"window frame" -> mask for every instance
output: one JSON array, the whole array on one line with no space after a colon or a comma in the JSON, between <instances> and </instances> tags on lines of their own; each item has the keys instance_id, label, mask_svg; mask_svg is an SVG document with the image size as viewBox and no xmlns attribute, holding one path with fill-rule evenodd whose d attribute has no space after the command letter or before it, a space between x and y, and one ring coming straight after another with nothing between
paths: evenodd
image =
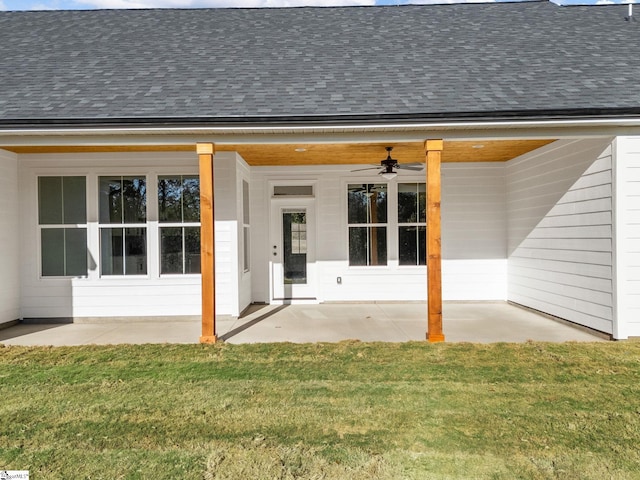
<instances>
[{"instance_id":1,"label":"window frame","mask_svg":"<svg viewBox=\"0 0 640 480\"><path fill-rule=\"evenodd\" d=\"M163 173L154 174L155 184L155 202L157 218L157 270L159 278L176 277L180 278L192 276L201 276L201 271L185 273L186 261L186 241L185 228L198 228L199 232L200 242L201 244L201 221L195 222L184 222L184 208L181 208L183 221L164 221L160 220L160 210L158 204L160 200L159 185L160 179L169 177L180 178L182 182L185 177L198 178L198 192L200 192L200 182L199 173ZM162 228L182 228L182 273L177 272L165 273L162 272ZM197 215L200 219L200 208ZM200 202L200 195L198 195L198 202Z\"/></svg>"},{"instance_id":2,"label":"window frame","mask_svg":"<svg viewBox=\"0 0 640 480\"><path fill-rule=\"evenodd\" d=\"M86 174L63 174L43 173L35 173L36 205L35 209L37 232L37 237L36 242L38 266L38 278L45 281L58 279L87 278L89 275L89 267L88 263L89 257L88 248L89 226L88 220L89 216L87 196L88 188L88 179ZM41 223L41 212L40 208L41 190L41 178L59 178L61 182L61 223ZM84 223L66 223L64 216L64 185L63 178L75 177L84 179ZM63 230L63 262L64 275L45 275L44 270L43 244L42 239L44 230ZM85 269L83 274L66 274L67 265L66 258L66 236L67 230L73 230L84 231L85 245Z\"/></svg>"},{"instance_id":3,"label":"window frame","mask_svg":"<svg viewBox=\"0 0 640 480\"><path fill-rule=\"evenodd\" d=\"M140 174L136 173L118 173L110 174L105 172L101 172L96 175L96 197L97 215L96 219L98 239L97 237L98 247L97 253L98 259L98 275L100 279L115 278L150 278L150 272L149 250L150 243L150 230L149 226L151 222L150 216L149 199L149 178L155 175L149 172ZM121 222L103 222L101 218L101 178L117 178L119 177L121 182L126 178L144 179L145 183L145 219L144 223L140 222L125 223L125 212L123 208ZM103 253L103 231L121 229L123 233L123 242L122 269L123 273L107 274L104 273ZM129 229L142 229L144 232L144 243L145 273L139 273L127 274L126 263L126 230Z\"/></svg>"},{"instance_id":4,"label":"window frame","mask_svg":"<svg viewBox=\"0 0 640 480\"><path fill-rule=\"evenodd\" d=\"M427 226L426 221L426 182L414 181L399 181L396 185L396 199L397 207L395 211L396 217L397 255L398 266L401 268L422 267L426 267L426 230ZM401 222L399 213L400 207L400 185L411 185L416 186L416 220L411 222ZM400 232L400 228L408 228L416 227L416 249L415 253L416 263L409 264L407 263L402 264L400 251L401 247ZM424 186L425 202L425 218L421 221L420 214L420 199L419 194L421 193L419 189L420 184ZM425 235L425 253L424 257L425 263L420 263L420 234Z\"/></svg>"},{"instance_id":5,"label":"window frame","mask_svg":"<svg viewBox=\"0 0 640 480\"><path fill-rule=\"evenodd\" d=\"M242 178L241 180L242 210L242 252L243 274L247 274L251 272L251 223L250 200L250 185L249 180Z\"/></svg>"},{"instance_id":6,"label":"window frame","mask_svg":"<svg viewBox=\"0 0 640 480\"><path fill-rule=\"evenodd\" d=\"M346 216L346 242L347 264L349 268L388 268L390 264L389 251L390 253L390 231L391 209L390 211L391 204L390 199L392 190L390 182L376 181L369 179L361 182L354 179L348 179L342 189L345 193L346 203L344 211ZM386 194L386 222L370 222L358 223L350 222L349 215L349 196L350 186L367 185L367 190L369 185L384 185ZM351 232L352 228L367 228L367 233L366 257L367 263L360 265L351 263L350 253L351 251ZM370 264L371 252L371 247L370 236L372 228L383 228L385 232L385 263Z\"/></svg>"}]
</instances>

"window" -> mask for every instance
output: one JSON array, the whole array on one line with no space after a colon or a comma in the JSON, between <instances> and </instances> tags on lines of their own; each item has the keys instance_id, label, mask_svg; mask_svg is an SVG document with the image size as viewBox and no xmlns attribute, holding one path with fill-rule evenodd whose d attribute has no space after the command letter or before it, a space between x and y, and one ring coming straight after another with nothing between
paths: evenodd
<instances>
[{"instance_id":1,"label":"window","mask_svg":"<svg viewBox=\"0 0 640 480\"><path fill-rule=\"evenodd\" d=\"M87 238L86 215L86 180L84 176L51 176L53 177L38 177L38 213L41 244L41 273L43 277L64 276L87 276Z\"/></svg>"},{"instance_id":2,"label":"window","mask_svg":"<svg viewBox=\"0 0 640 480\"><path fill-rule=\"evenodd\" d=\"M355 266L372 265L387 265L387 184L348 184L348 219L349 241L349 265Z\"/></svg>"},{"instance_id":3,"label":"window","mask_svg":"<svg viewBox=\"0 0 640 480\"><path fill-rule=\"evenodd\" d=\"M249 191L249 186L248 182L243 180L242 184L243 186L243 202L242 206L243 212L243 269L245 273L250 271L250 214Z\"/></svg>"},{"instance_id":4,"label":"window","mask_svg":"<svg viewBox=\"0 0 640 480\"><path fill-rule=\"evenodd\" d=\"M146 247L147 243L146 214L146 178L142 176L104 176L99 178L99 213L100 233L101 275L147 275L147 262Z\"/></svg>"},{"instance_id":5,"label":"window","mask_svg":"<svg viewBox=\"0 0 640 480\"><path fill-rule=\"evenodd\" d=\"M424 183L398 183L398 246L399 248L398 257L400 265L426 265L426 188Z\"/></svg>"},{"instance_id":6,"label":"window","mask_svg":"<svg viewBox=\"0 0 640 480\"><path fill-rule=\"evenodd\" d=\"M273 189L273 193L274 197L291 196L298 196L302 197L307 196L312 197L314 196L313 189L313 185L276 185Z\"/></svg>"},{"instance_id":7,"label":"window","mask_svg":"<svg viewBox=\"0 0 640 480\"><path fill-rule=\"evenodd\" d=\"M199 176L181 176L158 176L158 210L160 226L159 232L160 242L160 274L185 274L200 273L200 199Z\"/></svg>"}]
</instances>

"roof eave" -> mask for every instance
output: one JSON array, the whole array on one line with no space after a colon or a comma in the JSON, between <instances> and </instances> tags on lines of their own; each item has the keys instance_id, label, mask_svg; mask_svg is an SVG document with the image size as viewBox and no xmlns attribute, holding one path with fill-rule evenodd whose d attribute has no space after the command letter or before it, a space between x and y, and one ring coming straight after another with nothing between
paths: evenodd
<instances>
[{"instance_id":1,"label":"roof eave","mask_svg":"<svg viewBox=\"0 0 640 480\"><path fill-rule=\"evenodd\" d=\"M235 117L215 117L211 116L187 117L150 117L68 118L0 119L0 130L9 129L37 129L120 128L140 129L151 128L259 128L324 127L378 126L393 124L398 126L455 124L496 123L506 122L513 123L572 121L594 121L612 119L640 119L640 106L631 108L598 108L563 110L471 112L445 113L392 113L341 115L278 115Z\"/></svg>"}]
</instances>

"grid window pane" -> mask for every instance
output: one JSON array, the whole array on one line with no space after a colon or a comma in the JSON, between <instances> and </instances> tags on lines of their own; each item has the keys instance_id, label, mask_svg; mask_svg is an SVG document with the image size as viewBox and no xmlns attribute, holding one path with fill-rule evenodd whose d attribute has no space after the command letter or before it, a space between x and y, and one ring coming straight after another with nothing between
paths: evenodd
<instances>
[{"instance_id":1,"label":"grid window pane","mask_svg":"<svg viewBox=\"0 0 640 480\"><path fill-rule=\"evenodd\" d=\"M417 227L413 226L406 227L399 227L399 265L417 265L417 234L416 236Z\"/></svg>"},{"instance_id":2,"label":"grid window pane","mask_svg":"<svg viewBox=\"0 0 640 480\"><path fill-rule=\"evenodd\" d=\"M87 276L87 230L83 228L68 228L64 230L65 236L65 276Z\"/></svg>"},{"instance_id":3,"label":"grid window pane","mask_svg":"<svg viewBox=\"0 0 640 480\"><path fill-rule=\"evenodd\" d=\"M422 223L426 223L426 184L421 182L418 186L418 222Z\"/></svg>"},{"instance_id":4,"label":"grid window pane","mask_svg":"<svg viewBox=\"0 0 640 480\"><path fill-rule=\"evenodd\" d=\"M350 184L348 187L348 223L352 224L359 223L387 223L387 188L386 184Z\"/></svg>"},{"instance_id":5,"label":"grid window pane","mask_svg":"<svg viewBox=\"0 0 640 480\"><path fill-rule=\"evenodd\" d=\"M100 177L99 182L99 221L104 224L113 223L122 223L123 214L122 213L122 184L121 177Z\"/></svg>"},{"instance_id":6,"label":"grid window pane","mask_svg":"<svg viewBox=\"0 0 640 480\"><path fill-rule=\"evenodd\" d=\"M101 230L101 275L124 275L124 240L124 228L105 228Z\"/></svg>"},{"instance_id":7,"label":"grid window pane","mask_svg":"<svg viewBox=\"0 0 640 480\"><path fill-rule=\"evenodd\" d=\"M200 222L200 193L199 176L183 176L183 222Z\"/></svg>"},{"instance_id":8,"label":"grid window pane","mask_svg":"<svg viewBox=\"0 0 640 480\"><path fill-rule=\"evenodd\" d=\"M419 265L427 265L426 258L426 226L418 226L418 259Z\"/></svg>"},{"instance_id":9,"label":"grid window pane","mask_svg":"<svg viewBox=\"0 0 640 480\"><path fill-rule=\"evenodd\" d=\"M63 205L63 223L68 224L86 224L86 181L85 177L75 177L62 177Z\"/></svg>"},{"instance_id":10,"label":"grid window pane","mask_svg":"<svg viewBox=\"0 0 640 480\"><path fill-rule=\"evenodd\" d=\"M82 176L38 177L38 212L39 224L43 226L86 223L86 179ZM42 276L83 276L87 274L87 235L85 226L77 228L41 228L41 270Z\"/></svg>"},{"instance_id":11,"label":"grid window pane","mask_svg":"<svg viewBox=\"0 0 640 480\"><path fill-rule=\"evenodd\" d=\"M62 196L62 177L38 177L39 224L63 224L63 214L62 207L63 203Z\"/></svg>"},{"instance_id":12,"label":"grid window pane","mask_svg":"<svg viewBox=\"0 0 640 480\"><path fill-rule=\"evenodd\" d=\"M122 194L124 216L123 217L123 223L146 223L146 179L139 177L122 177Z\"/></svg>"},{"instance_id":13,"label":"grid window pane","mask_svg":"<svg viewBox=\"0 0 640 480\"><path fill-rule=\"evenodd\" d=\"M426 222L426 185L423 183L400 183L398 186L398 223L407 223Z\"/></svg>"},{"instance_id":14,"label":"grid window pane","mask_svg":"<svg viewBox=\"0 0 640 480\"><path fill-rule=\"evenodd\" d=\"M41 262L42 276L64 276L64 252L65 248L64 243L64 229L61 228L41 229Z\"/></svg>"},{"instance_id":15,"label":"grid window pane","mask_svg":"<svg viewBox=\"0 0 640 480\"><path fill-rule=\"evenodd\" d=\"M195 175L186 176L172 175L172 176L158 176L158 199L159 221L163 223L195 223L200 221L200 198L199 177ZM167 226L160 229L160 266L161 274L177 274L200 273L200 227Z\"/></svg>"},{"instance_id":16,"label":"grid window pane","mask_svg":"<svg viewBox=\"0 0 640 480\"><path fill-rule=\"evenodd\" d=\"M87 230L83 228L43 228L40 232L41 247L42 273L43 277L85 276L87 273Z\"/></svg>"},{"instance_id":17,"label":"grid window pane","mask_svg":"<svg viewBox=\"0 0 640 480\"><path fill-rule=\"evenodd\" d=\"M250 222L249 187L248 182L243 180L242 184L243 186L243 223L249 226Z\"/></svg>"},{"instance_id":18,"label":"grid window pane","mask_svg":"<svg viewBox=\"0 0 640 480\"><path fill-rule=\"evenodd\" d=\"M53 177L38 177L38 201L39 225L82 224L86 223L86 182L85 177L80 176L66 177L57 176Z\"/></svg>"},{"instance_id":19,"label":"grid window pane","mask_svg":"<svg viewBox=\"0 0 640 480\"><path fill-rule=\"evenodd\" d=\"M177 223L186 222L200 222L200 201L199 180L199 176L160 176L158 180L158 196L159 222L173 222Z\"/></svg>"},{"instance_id":20,"label":"grid window pane","mask_svg":"<svg viewBox=\"0 0 640 480\"><path fill-rule=\"evenodd\" d=\"M183 273L183 229L179 227L160 228L161 258L161 274L179 274Z\"/></svg>"},{"instance_id":21,"label":"grid window pane","mask_svg":"<svg viewBox=\"0 0 640 480\"><path fill-rule=\"evenodd\" d=\"M387 265L387 250L386 227L349 227L349 265L354 266L379 265Z\"/></svg>"},{"instance_id":22,"label":"grid window pane","mask_svg":"<svg viewBox=\"0 0 640 480\"><path fill-rule=\"evenodd\" d=\"M367 227L349 227L349 265L354 266L364 266L368 265L367 258L368 243L367 238Z\"/></svg>"},{"instance_id":23,"label":"grid window pane","mask_svg":"<svg viewBox=\"0 0 640 480\"><path fill-rule=\"evenodd\" d=\"M196 274L201 272L201 263L200 254L201 250L200 239L200 227L184 227L184 233L185 239L184 243L185 247L185 274Z\"/></svg>"},{"instance_id":24,"label":"grid window pane","mask_svg":"<svg viewBox=\"0 0 640 480\"><path fill-rule=\"evenodd\" d=\"M370 241L369 264L372 265L387 265L387 251L386 227L370 227L369 230Z\"/></svg>"},{"instance_id":25,"label":"grid window pane","mask_svg":"<svg viewBox=\"0 0 640 480\"><path fill-rule=\"evenodd\" d=\"M117 176L113 177L99 177L99 217L100 223L107 224L138 223L146 223L146 180L142 177L124 177Z\"/></svg>"},{"instance_id":26,"label":"grid window pane","mask_svg":"<svg viewBox=\"0 0 640 480\"><path fill-rule=\"evenodd\" d=\"M244 246L243 253L243 263L244 271L247 272L250 270L250 226L243 226L243 248Z\"/></svg>"},{"instance_id":27,"label":"grid window pane","mask_svg":"<svg viewBox=\"0 0 640 480\"><path fill-rule=\"evenodd\" d=\"M187 274L200 273L200 227L164 227L160 229L161 267L161 274Z\"/></svg>"},{"instance_id":28,"label":"grid window pane","mask_svg":"<svg viewBox=\"0 0 640 480\"><path fill-rule=\"evenodd\" d=\"M145 275L147 271L146 248L146 228L103 228L101 231L101 275Z\"/></svg>"},{"instance_id":29,"label":"grid window pane","mask_svg":"<svg viewBox=\"0 0 640 480\"><path fill-rule=\"evenodd\" d=\"M159 218L159 222L182 222L182 183L180 178L170 177L159 177L158 186L158 196Z\"/></svg>"},{"instance_id":30,"label":"grid window pane","mask_svg":"<svg viewBox=\"0 0 640 480\"><path fill-rule=\"evenodd\" d=\"M349 264L354 266L363 265L387 265L387 243L385 226L376 226L376 224L383 224L387 222L387 184L350 184L348 188L348 223L353 224L374 224L360 227L349 226Z\"/></svg>"},{"instance_id":31,"label":"grid window pane","mask_svg":"<svg viewBox=\"0 0 640 480\"><path fill-rule=\"evenodd\" d=\"M146 242L146 228L125 228L125 275L145 275L147 271Z\"/></svg>"},{"instance_id":32,"label":"grid window pane","mask_svg":"<svg viewBox=\"0 0 640 480\"><path fill-rule=\"evenodd\" d=\"M415 223L418 219L417 210L418 212L418 200L416 184L399 183L398 186L398 223Z\"/></svg>"},{"instance_id":33,"label":"grid window pane","mask_svg":"<svg viewBox=\"0 0 640 480\"><path fill-rule=\"evenodd\" d=\"M401 224L414 224L412 225L400 225L398 230L399 250L398 256L400 265L426 265L426 214L426 185L423 183L400 183L398 186L398 222Z\"/></svg>"}]
</instances>

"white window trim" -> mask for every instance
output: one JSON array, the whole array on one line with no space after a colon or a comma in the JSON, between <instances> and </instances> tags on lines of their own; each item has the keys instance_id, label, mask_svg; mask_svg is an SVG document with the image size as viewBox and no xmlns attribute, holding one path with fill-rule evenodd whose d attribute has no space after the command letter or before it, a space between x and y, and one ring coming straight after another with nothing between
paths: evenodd
<instances>
[{"instance_id":1,"label":"white window trim","mask_svg":"<svg viewBox=\"0 0 640 480\"><path fill-rule=\"evenodd\" d=\"M82 224L39 224L39 178L44 177L85 177L85 195L88 195L88 175L85 173L62 173L47 170L42 172L38 171L34 173L35 195L35 210L34 215L37 233L36 236L36 252L38 279L43 281L88 278L90 272L87 264L87 274L79 276L77 275L71 275L55 276L51 275L45 276L42 271L42 229L61 229L72 228L85 229L87 234L87 240L89 237L89 229L88 227L89 211L88 201L85 206L86 210L85 215L86 223Z\"/></svg>"},{"instance_id":2,"label":"white window trim","mask_svg":"<svg viewBox=\"0 0 640 480\"><path fill-rule=\"evenodd\" d=\"M395 252L397 256L398 267L402 269L413 268L426 268L426 264L404 265L400 264L400 253L399 251L400 245L399 238L400 240L399 229L401 227L426 227L426 220L423 222L413 222L403 223L398 220L398 201L399 193L398 184L424 184L426 190L426 181L418 181L404 180L396 182L396 192L395 196L396 204L395 213L396 227L396 231L395 235L397 240L396 250Z\"/></svg>"},{"instance_id":3,"label":"white window trim","mask_svg":"<svg viewBox=\"0 0 640 480\"><path fill-rule=\"evenodd\" d=\"M97 232L97 255L96 260L98 277L101 279L106 279L151 278L150 265L151 252L150 251L150 207L149 203L150 193L150 177L153 177L148 173L130 172L122 173L117 170L113 173L97 173L95 180L95 197ZM146 223L100 223L100 177L137 177L145 179L146 209ZM123 274L106 275L102 273L102 264L101 233L103 229L110 229L120 228L124 229L131 228L144 228L146 232L146 243L145 247L146 265L146 273L129 275Z\"/></svg>"},{"instance_id":4,"label":"white window trim","mask_svg":"<svg viewBox=\"0 0 640 480\"><path fill-rule=\"evenodd\" d=\"M353 179L349 178L344 180L342 189L344 202L342 210L344 217L344 224L346 225L345 234L346 262L349 270L368 270L372 269L381 270L389 270L394 260L391 249L394 244L397 245L397 241L391 242L390 228L393 228L392 223L391 208L397 208L397 201L390 201L394 198L394 191L398 192L394 182L382 181L376 178L359 179L355 178ZM384 184L387 188L387 221L384 223L362 223L352 224L348 222L348 190L349 186L354 184ZM386 265L350 265L349 260L349 229L352 227L385 227L387 235L387 261Z\"/></svg>"}]
</instances>

